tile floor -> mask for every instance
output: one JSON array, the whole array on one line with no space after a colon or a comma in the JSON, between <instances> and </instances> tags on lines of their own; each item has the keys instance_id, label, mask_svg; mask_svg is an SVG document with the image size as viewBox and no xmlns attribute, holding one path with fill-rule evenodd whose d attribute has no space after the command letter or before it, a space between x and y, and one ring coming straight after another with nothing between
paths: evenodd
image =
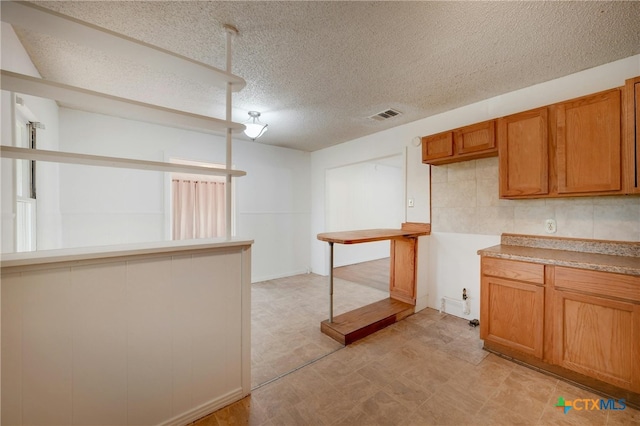
<instances>
[{"instance_id":1,"label":"tile floor","mask_svg":"<svg viewBox=\"0 0 640 426\"><path fill-rule=\"evenodd\" d=\"M320 332L320 323L329 317L328 278L312 274L306 274L253 284L252 289L252 389L294 369L339 349L343 346ZM387 292L334 277L334 316L388 297Z\"/></svg>"},{"instance_id":2,"label":"tile floor","mask_svg":"<svg viewBox=\"0 0 640 426\"><path fill-rule=\"evenodd\" d=\"M250 396L196 422L196 426L252 424L257 425L508 425L516 424L547 425L559 424L576 425L640 425L640 412L629 408L619 411L570 411L566 414L555 405L560 397L570 400L581 398L599 399L598 395L483 351L478 329L470 327L466 321L431 309L426 309L347 347L342 347L319 332L319 322L327 317L327 279L313 274L254 284L253 300L256 311L253 321L253 382L265 384L256 388ZM386 293L357 284L341 281L336 284L336 313L386 297ZM318 360L287 374L283 374L292 365L302 365L314 359ZM269 338L279 334L286 337L284 341Z\"/></svg>"}]
</instances>

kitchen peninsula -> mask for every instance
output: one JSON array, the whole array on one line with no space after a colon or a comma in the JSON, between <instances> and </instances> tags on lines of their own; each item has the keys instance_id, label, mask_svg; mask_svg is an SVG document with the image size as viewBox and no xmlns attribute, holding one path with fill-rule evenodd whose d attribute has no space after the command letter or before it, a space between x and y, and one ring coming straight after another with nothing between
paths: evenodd
<instances>
[{"instance_id":1,"label":"kitchen peninsula","mask_svg":"<svg viewBox=\"0 0 640 426\"><path fill-rule=\"evenodd\" d=\"M330 251L329 292L329 319L321 322L321 331L340 343L347 345L367 336L400 320L414 313L416 297L416 275L417 241L419 236L428 235L430 231L430 224L414 223L403 223L401 229L375 229L322 233L317 235L318 239L329 243ZM391 240L390 257L390 297L385 299L340 315L333 318L333 262L334 258L333 247L334 243L343 244L355 244L385 240Z\"/></svg>"}]
</instances>

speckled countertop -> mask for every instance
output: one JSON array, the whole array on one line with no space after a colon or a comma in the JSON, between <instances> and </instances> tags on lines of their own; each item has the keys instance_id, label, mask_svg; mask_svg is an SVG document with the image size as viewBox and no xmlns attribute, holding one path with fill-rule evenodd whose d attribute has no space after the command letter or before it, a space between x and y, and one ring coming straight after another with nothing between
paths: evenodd
<instances>
[{"instance_id":1,"label":"speckled countertop","mask_svg":"<svg viewBox=\"0 0 640 426\"><path fill-rule=\"evenodd\" d=\"M640 276L640 242L625 242L552 237L534 236L511 234L501 234L501 244L477 251L479 255L498 258L571 267Z\"/></svg>"}]
</instances>

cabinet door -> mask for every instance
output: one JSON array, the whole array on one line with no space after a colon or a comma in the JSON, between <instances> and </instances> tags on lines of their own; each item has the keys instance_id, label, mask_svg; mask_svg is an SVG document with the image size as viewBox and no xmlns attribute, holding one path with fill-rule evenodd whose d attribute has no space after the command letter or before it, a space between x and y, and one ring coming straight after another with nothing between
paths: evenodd
<instances>
[{"instance_id":1,"label":"cabinet door","mask_svg":"<svg viewBox=\"0 0 640 426\"><path fill-rule=\"evenodd\" d=\"M626 137L625 150L623 156L628 172L628 187L630 193L640 193L640 76L632 79L627 80L625 86L625 102L626 106L625 117L625 127Z\"/></svg>"},{"instance_id":2,"label":"cabinet door","mask_svg":"<svg viewBox=\"0 0 640 426\"><path fill-rule=\"evenodd\" d=\"M640 192L640 77L634 85L635 93L634 99L635 113L635 152L636 156L635 163L635 192Z\"/></svg>"},{"instance_id":3,"label":"cabinet door","mask_svg":"<svg viewBox=\"0 0 640 426\"><path fill-rule=\"evenodd\" d=\"M417 238L403 238L391 240L391 258L390 281L390 297L414 305L416 301L416 262Z\"/></svg>"},{"instance_id":4,"label":"cabinet door","mask_svg":"<svg viewBox=\"0 0 640 426\"><path fill-rule=\"evenodd\" d=\"M548 108L542 108L513 115L499 119L497 136L499 153L499 173L500 197L512 197L549 194L549 179L548 166L549 162L548 147Z\"/></svg>"},{"instance_id":5,"label":"cabinet door","mask_svg":"<svg viewBox=\"0 0 640 426\"><path fill-rule=\"evenodd\" d=\"M495 121L491 120L457 129L454 133L456 152L458 155L471 154L486 150L489 153L494 152L496 148L495 133Z\"/></svg>"},{"instance_id":6,"label":"cabinet door","mask_svg":"<svg viewBox=\"0 0 640 426\"><path fill-rule=\"evenodd\" d=\"M483 275L481 281L481 302L480 337L484 339L542 359L543 353L544 297L544 287L542 286Z\"/></svg>"},{"instance_id":7,"label":"cabinet door","mask_svg":"<svg viewBox=\"0 0 640 426\"><path fill-rule=\"evenodd\" d=\"M621 96L619 88L609 91L563 103L557 105L557 156L558 194L609 192L621 190Z\"/></svg>"},{"instance_id":8,"label":"cabinet door","mask_svg":"<svg viewBox=\"0 0 640 426\"><path fill-rule=\"evenodd\" d=\"M636 392L640 390L640 311L640 277L604 272L556 266L554 269L553 314L553 362L566 368Z\"/></svg>"},{"instance_id":9,"label":"cabinet door","mask_svg":"<svg viewBox=\"0 0 640 426\"><path fill-rule=\"evenodd\" d=\"M425 164L431 160L445 159L454 155L453 132L449 131L438 134L429 136L427 136L422 138L422 159Z\"/></svg>"},{"instance_id":10,"label":"cabinet door","mask_svg":"<svg viewBox=\"0 0 640 426\"><path fill-rule=\"evenodd\" d=\"M640 306L636 304L566 291L556 290L554 294L554 363L571 370L635 392L640 391L640 319Z\"/></svg>"}]
</instances>

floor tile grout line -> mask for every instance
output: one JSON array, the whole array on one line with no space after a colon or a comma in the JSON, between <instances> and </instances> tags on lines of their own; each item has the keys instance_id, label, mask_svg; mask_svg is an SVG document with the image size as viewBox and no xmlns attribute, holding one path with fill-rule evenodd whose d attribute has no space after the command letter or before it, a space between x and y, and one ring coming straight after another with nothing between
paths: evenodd
<instances>
[{"instance_id":1,"label":"floor tile grout line","mask_svg":"<svg viewBox=\"0 0 640 426\"><path fill-rule=\"evenodd\" d=\"M281 374L260 384L257 385L251 389L251 393L252 392L258 389L281 379L305 367L315 363L347 347L343 346L338 348L309 361L291 370Z\"/></svg>"}]
</instances>

